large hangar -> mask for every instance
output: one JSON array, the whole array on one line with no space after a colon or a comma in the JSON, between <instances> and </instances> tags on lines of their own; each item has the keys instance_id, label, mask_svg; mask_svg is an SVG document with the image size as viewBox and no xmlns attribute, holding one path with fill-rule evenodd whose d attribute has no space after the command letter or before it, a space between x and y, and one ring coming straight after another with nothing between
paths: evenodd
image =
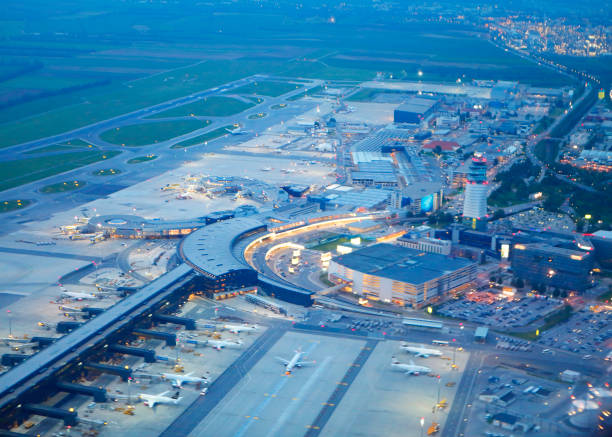
<instances>
[{"instance_id":1,"label":"large hangar","mask_svg":"<svg viewBox=\"0 0 612 437\"><path fill-rule=\"evenodd\" d=\"M419 124L433 113L436 109L438 107L439 101L435 100L415 97L404 103L394 110L394 123L402 123Z\"/></svg>"},{"instance_id":2,"label":"large hangar","mask_svg":"<svg viewBox=\"0 0 612 437\"><path fill-rule=\"evenodd\" d=\"M449 293L458 292L469 286L476 277L476 265L467 260L440 255L388 244L375 244L345 255L339 256L331 260L328 271L330 280L337 283L350 283L353 293L372 300L380 300L398 305L419 308Z\"/></svg>"}]
</instances>

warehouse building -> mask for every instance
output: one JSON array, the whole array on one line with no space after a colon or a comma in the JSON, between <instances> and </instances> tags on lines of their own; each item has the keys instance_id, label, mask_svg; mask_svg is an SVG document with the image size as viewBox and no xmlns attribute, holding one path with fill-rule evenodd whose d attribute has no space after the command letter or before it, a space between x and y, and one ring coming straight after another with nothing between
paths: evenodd
<instances>
[{"instance_id":1,"label":"warehouse building","mask_svg":"<svg viewBox=\"0 0 612 437\"><path fill-rule=\"evenodd\" d=\"M476 265L468 260L440 255L388 244L377 244L331 259L328 271L329 280L336 283L345 283L352 292L364 298L392 303L401 306L419 308L450 293L456 293L468 287L476 277Z\"/></svg>"},{"instance_id":2,"label":"warehouse building","mask_svg":"<svg viewBox=\"0 0 612 437\"><path fill-rule=\"evenodd\" d=\"M415 97L400 105L394 112L394 123L401 123L420 124L425 119L434 113L440 102L436 100Z\"/></svg>"}]
</instances>

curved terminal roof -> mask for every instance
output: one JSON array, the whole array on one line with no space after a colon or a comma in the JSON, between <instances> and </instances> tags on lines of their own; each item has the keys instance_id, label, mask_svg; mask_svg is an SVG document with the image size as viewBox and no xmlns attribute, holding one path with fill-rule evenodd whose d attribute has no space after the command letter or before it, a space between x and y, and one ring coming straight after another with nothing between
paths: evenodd
<instances>
[{"instance_id":1,"label":"curved terminal roof","mask_svg":"<svg viewBox=\"0 0 612 437\"><path fill-rule=\"evenodd\" d=\"M190 265L200 272L214 276L220 276L235 270L251 269L251 267L237 260L232 251L233 242L243 234L260 229L265 230L267 225L259 219L251 217L239 217L214 223L199 229L185 238L180 248L180 255Z\"/></svg>"}]
</instances>

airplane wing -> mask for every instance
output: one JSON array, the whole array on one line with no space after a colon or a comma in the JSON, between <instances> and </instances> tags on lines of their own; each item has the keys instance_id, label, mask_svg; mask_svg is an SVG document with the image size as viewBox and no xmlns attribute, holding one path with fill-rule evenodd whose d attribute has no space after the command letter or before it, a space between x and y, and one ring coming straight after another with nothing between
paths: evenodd
<instances>
[{"instance_id":1,"label":"airplane wing","mask_svg":"<svg viewBox=\"0 0 612 437\"><path fill-rule=\"evenodd\" d=\"M420 357L424 358L428 358L430 356L426 353L418 353L417 356Z\"/></svg>"},{"instance_id":2,"label":"airplane wing","mask_svg":"<svg viewBox=\"0 0 612 437\"><path fill-rule=\"evenodd\" d=\"M315 364L315 361L299 361L301 362L297 362L295 365L298 367L313 365Z\"/></svg>"},{"instance_id":3,"label":"airplane wing","mask_svg":"<svg viewBox=\"0 0 612 437\"><path fill-rule=\"evenodd\" d=\"M156 396L165 396L171 391L164 391L164 392Z\"/></svg>"},{"instance_id":4,"label":"airplane wing","mask_svg":"<svg viewBox=\"0 0 612 437\"><path fill-rule=\"evenodd\" d=\"M276 357L274 358L282 363L282 364L287 365L289 364L289 361L281 357Z\"/></svg>"}]
</instances>

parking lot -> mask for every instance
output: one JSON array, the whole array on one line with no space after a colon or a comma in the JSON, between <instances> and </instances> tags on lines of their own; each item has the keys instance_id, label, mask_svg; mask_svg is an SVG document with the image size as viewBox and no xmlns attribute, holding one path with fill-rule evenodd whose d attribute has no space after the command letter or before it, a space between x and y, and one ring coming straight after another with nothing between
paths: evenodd
<instances>
[{"instance_id":1,"label":"parking lot","mask_svg":"<svg viewBox=\"0 0 612 437\"><path fill-rule=\"evenodd\" d=\"M494 298L491 293L476 292L467 294L458 300L452 300L441 305L436 311L440 314L446 316L465 320L499 328L516 328L524 326L544 317L563 305L561 300L551 298L527 297L507 299L498 295Z\"/></svg>"},{"instance_id":2,"label":"parking lot","mask_svg":"<svg viewBox=\"0 0 612 437\"><path fill-rule=\"evenodd\" d=\"M589 359L593 357L606 357L610 349L610 338L612 338L612 324L610 320L610 311L603 311L598 313L594 313L588 310L583 310L576 313L565 323L555 327L542 333L538 342L544 345L553 347L582 354L584 359Z\"/></svg>"}]
</instances>

